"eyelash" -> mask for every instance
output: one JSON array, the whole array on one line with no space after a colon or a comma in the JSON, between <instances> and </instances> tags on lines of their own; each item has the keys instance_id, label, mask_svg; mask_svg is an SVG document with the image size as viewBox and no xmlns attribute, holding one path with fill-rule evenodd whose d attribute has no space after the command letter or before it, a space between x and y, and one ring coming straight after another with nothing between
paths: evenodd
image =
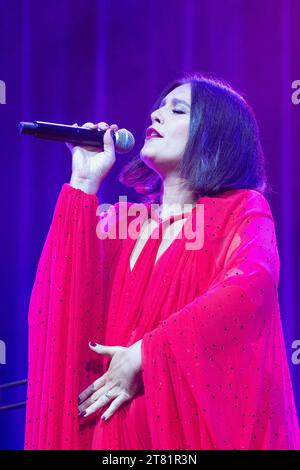
<instances>
[{"instance_id":1,"label":"eyelash","mask_svg":"<svg viewBox=\"0 0 300 470\"><path fill-rule=\"evenodd\" d=\"M174 113L181 114L186 114L182 111L178 110L173 110Z\"/></svg>"}]
</instances>

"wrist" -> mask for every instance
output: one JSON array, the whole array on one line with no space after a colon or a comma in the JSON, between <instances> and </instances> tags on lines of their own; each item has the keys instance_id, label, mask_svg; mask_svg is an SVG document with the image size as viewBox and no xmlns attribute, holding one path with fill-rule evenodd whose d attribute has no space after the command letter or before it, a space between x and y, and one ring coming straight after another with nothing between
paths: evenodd
<instances>
[{"instance_id":1,"label":"wrist","mask_svg":"<svg viewBox=\"0 0 300 470\"><path fill-rule=\"evenodd\" d=\"M71 176L70 183L69 183L73 188L78 189L88 194L94 195L98 192L100 184L99 182L93 181L87 178L85 178L79 177L73 174Z\"/></svg>"},{"instance_id":2,"label":"wrist","mask_svg":"<svg viewBox=\"0 0 300 470\"><path fill-rule=\"evenodd\" d=\"M129 348L131 356L136 372L139 372L141 369L141 346L142 340L140 340L130 346Z\"/></svg>"}]
</instances>

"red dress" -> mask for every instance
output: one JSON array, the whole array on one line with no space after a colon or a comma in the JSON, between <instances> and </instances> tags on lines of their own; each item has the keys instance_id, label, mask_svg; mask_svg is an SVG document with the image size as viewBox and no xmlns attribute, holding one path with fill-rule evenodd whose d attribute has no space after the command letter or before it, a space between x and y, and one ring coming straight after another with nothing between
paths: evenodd
<instances>
[{"instance_id":1,"label":"red dress","mask_svg":"<svg viewBox=\"0 0 300 470\"><path fill-rule=\"evenodd\" d=\"M115 239L99 239L99 234L112 229L110 221L115 209L119 226L134 220L134 216L125 217L130 204L118 203L100 219L96 214L98 198L64 184L58 200L50 230L39 263L29 309L29 376L26 427L26 449L299 449L300 445L299 428L283 338L278 299L279 264L274 223L269 205L263 195L253 190L231 190L213 197L202 197L197 201L204 211L203 225L196 228L204 235L199 249L186 249L186 237L182 230L154 265L163 230L159 230L160 238L149 237L131 272L128 260L137 240L128 237L128 228ZM134 399L124 405L106 422L99 420L106 408L86 419L78 418L78 394L107 370L110 358L96 355L88 347L89 340L108 345L128 346L142 338L142 372L144 389ZM183 226L195 229L198 210L195 205ZM150 205L145 216L150 217Z\"/></svg>"}]
</instances>

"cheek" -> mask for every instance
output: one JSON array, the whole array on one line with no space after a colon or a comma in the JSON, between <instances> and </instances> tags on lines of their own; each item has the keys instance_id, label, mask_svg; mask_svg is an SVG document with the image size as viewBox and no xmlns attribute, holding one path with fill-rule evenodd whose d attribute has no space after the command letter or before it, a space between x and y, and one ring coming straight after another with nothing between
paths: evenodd
<instances>
[{"instance_id":1,"label":"cheek","mask_svg":"<svg viewBox=\"0 0 300 470\"><path fill-rule=\"evenodd\" d=\"M188 140L189 134L189 126L185 125L179 128L178 128L174 131L172 140L176 146L176 148L180 150L181 154L182 153L186 146Z\"/></svg>"},{"instance_id":2,"label":"cheek","mask_svg":"<svg viewBox=\"0 0 300 470\"><path fill-rule=\"evenodd\" d=\"M184 146L185 146L188 140L189 134L189 126L186 126L182 129L181 134L182 142L184 142Z\"/></svg>"}]
</instances>

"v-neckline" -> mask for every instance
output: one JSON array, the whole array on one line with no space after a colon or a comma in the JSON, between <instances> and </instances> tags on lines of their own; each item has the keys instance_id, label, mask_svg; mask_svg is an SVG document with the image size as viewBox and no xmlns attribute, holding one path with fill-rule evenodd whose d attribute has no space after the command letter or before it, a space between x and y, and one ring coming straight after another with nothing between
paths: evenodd
<instances>
[{"instance_id":1,"label":"v-neckline","mask_svg":"<svg viewBox=\"0 0 300 470\"><path fill-rule=\"evenodd\" d=\"M158 223L157 227L154 228L151 232L137 258L132 268L131 269L130 260L132 255L135 247L138 242L139 238L136 239L130 252L128 260L128 265L129 273L132 274L136 271L136 267L139 263L146 248L151 238L152 233L157 229L161 230L161 226L172 220L172 224L178 220L185 219L178 233L167 248L162 252L158 258L157 257L158 252L163 239L164 238L158 239L160 242L157 249L154 262L151 269L154 270L157 266L161 259L171 248L182 233L183 232L183 228L187 221L192 215L196 207L196 204L190 211L168 216L168 217L162 220L156 212L155 215L155 219ZM150 214L151 214L151 204L146 204L148 211L148 220L152 218ZM184 213L186 215L184 218Z\"/></svg>"}]
</instances>

